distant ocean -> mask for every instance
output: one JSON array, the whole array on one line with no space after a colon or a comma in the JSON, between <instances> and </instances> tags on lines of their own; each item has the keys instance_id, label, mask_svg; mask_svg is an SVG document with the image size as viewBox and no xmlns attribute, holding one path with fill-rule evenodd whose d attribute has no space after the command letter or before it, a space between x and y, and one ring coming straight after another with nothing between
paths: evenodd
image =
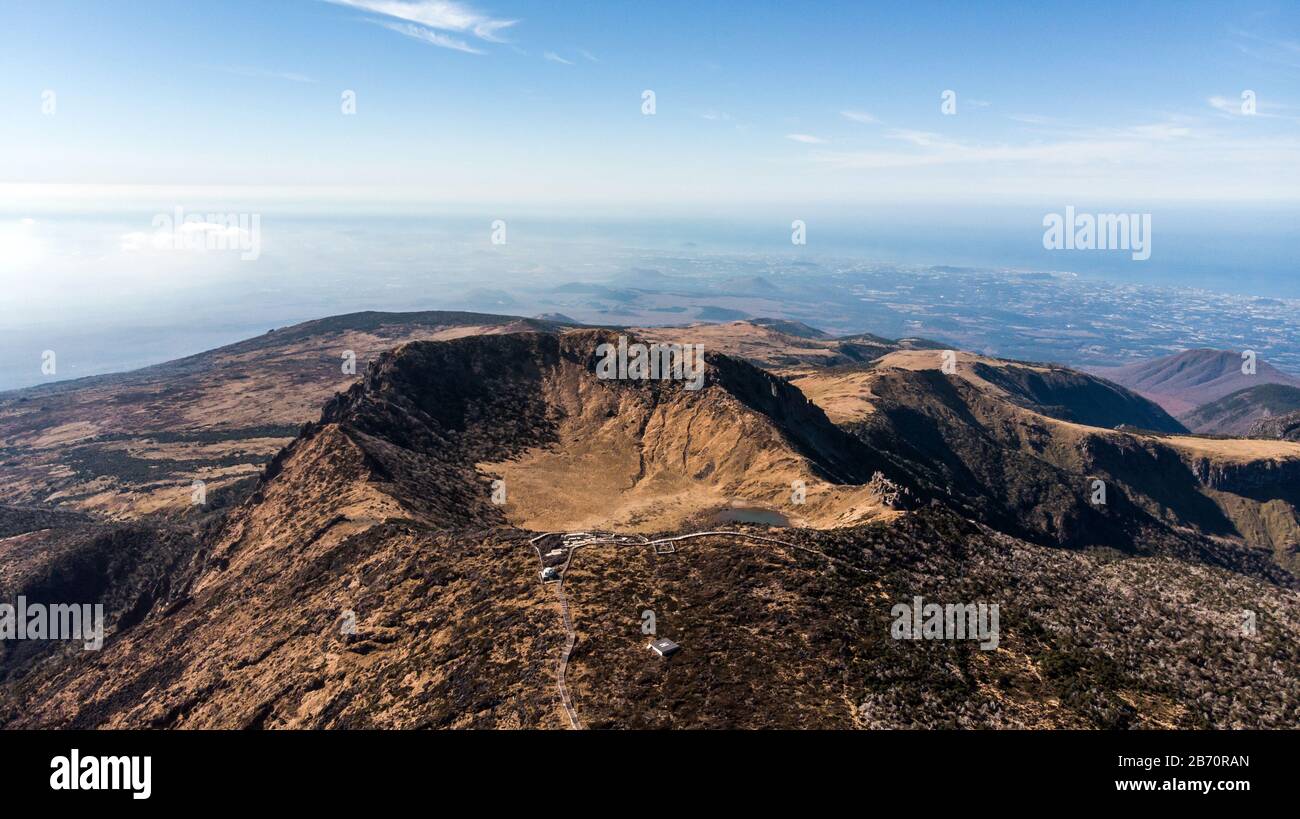
<instances>
[{"instance_id":1,"label":"distant ocean","mask_svg":"<svg viewBox=\"0 0 1300 819\"><path fill-rule=\"evenodd\" d=\"M772 214L765 223L729 221L725 216L645 224L619 223L615 229L629 240L668 247L738 252L766 252L822 254L902 264L1071 272L1116 283L1201 288L1228 293L1283 298L1300 298L1300 207L1135 205L1128 207L1062 201L1034 208L1004 207L945 209L914 205L805 213L795 207L785 214ZM1087 213L1150 213L1152 225L1152 255L1146 261L1135 261L1127 251L1046 250L1043 246L1043 216L1063 212L1068 205ZM802 249L791 248L789 222L800 217L807 226L807 245Z\"/></svg>"},{"instance_id":2,"label":"distant ocean","mask_svg":"<svg viewBox=\"0 0 1300 819\"><path fill-rule=\"evenodd\" d=\"M664 259L701 275L727 276L731 258L766 256L784 260L843 258L891 264L1062 271L1123 284L1189 287L1275 298L1300 298L1300 208L1137 206L1126 209L1069 202L1036 207L938 208L915 205L873 208L800 208L705 212L695 217L645 218L510 212L508 207L472 215L440 212L358 216L265 212L262 258L247 264L233 254L125 253L122 236L151 229L151 213L96 215L33 214L32 239L42 250L15 268L0 261L0 390L48 382L38 365L47 348L60 353L58 379L122 370L172 359L310 318L369 309L400 310L454 308L467 290L484 287L503 294L500 313L527 312L527 304L510 304L512 289L581 280L597 282ZM1125 251L1050 251L1043 248L1042 216L1070 205L1087 212L1146 212L1152 215L1152 254L1147 261L1133 261ZM491 221L504 216L509 228L508 243L494 247L489 240ZM791 245L791 223L798 218L806 224L807 245Z\"/></svg>"}]
</instances>

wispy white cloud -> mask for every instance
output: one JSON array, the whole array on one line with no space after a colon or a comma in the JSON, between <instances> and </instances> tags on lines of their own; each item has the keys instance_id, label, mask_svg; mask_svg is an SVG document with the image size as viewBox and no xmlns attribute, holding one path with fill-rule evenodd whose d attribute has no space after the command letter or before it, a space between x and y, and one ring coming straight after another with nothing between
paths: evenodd
<instances>
[{"instance_id":1,"label":"wispy white cloud","mask_svg":"<svg viewBox=\"0 0 1300 819\"><path fill-rule=\"evenodd\" d=\"M1163 164L1188 167L1206 163L1223 163L1229 156L1252 164L1300 160L1300 141L1295 138L1236 139L1198 128L1176 118L1166 122L1062 131L1051 136L1018 143L982 143L960 140L932 132L899 128L885 132L884 138L903 145L859 151L817 150L808 157L811 161L845 168L864 169L910 168L946 165L1017 165L1029 168L1080 168L1092 166L1111 168L1134 164L1152 168Z\"/></svg>"},{"instance_id":2,"label":"wispy white cloud","mask_svg":"<svg viewBox=\"0 0 1300 819\"><path fill-rule=\"evenodd\" d=\"M579 54L585 59L591 62L598 63L602 61L598 58L590 52L584 49L580 49Z\"/></svg>"},{"instance_id":3,"label":"wispy white cloud","mask_svg":"<svg viewBox=\"0 0 1300 819\"><path fill-rule=\"evenodd\" d=\"M402 22L378 21L384 27L433 45L469 53L483 53L452 34L471 35L485 42L504 43L499 33L517 24L517 20L496 18L454 0L323 0L330 3L358 9Z\"/></svg>"},{"instance_id":4,"label":"wispy white cloud","mask_svg":"<svg viewBox=\"0 0 1300 819\"><path fill-rule=\"evenodd\" d=\"M808 144L826 144L828 140L813 135L797 133L786 134L786 138L798 142Z\"/></svg>"},{"instance_id":5,"label":"wispy white cloud","mask_svg":"<svg viewBox=\"0 0 1300 819\"><path fill-rule=\"evenodd\" d=\"M1061 140L1102 141L1163 141L1183 139L1198 136L1195 127L1202 123L1199 117L1170 114L1162 121L1122 126L1099 126L1085 125L1056 118L1029 114L1015 114L1007 116L1010 120L1033 126L1032 132Z\"/></svg>"},{"instance_id":6,"label":"wispy white cloud","mask_svg":"<svg viewBox=\"0 0 1300 819\"><path fill-rule=\"evenodd\" d=\"M931 132L909 129L893 129L885 133L886 138L904 141L923 147L954 143L949 143L941 135Z\"/></svg>"},{"instance_id":7,"label":"wispy white cloud","mask_svg":"<svg viewBox=\"0 0 1300 819\"><path fill-rule=\"evenodd\" d=\"M1235 115L1240 115L1243 113L1239 102L1218 96L1211 96L1207 101L1211 107L1224 113Z\"/></svg>"},{"instance_id":8,"label":"wispy white cloud","mask_svg":"<svg viewBox=\"0 0 1300 819\"><path fill-rule=\"evenodd\" d=\"M1050 117L1034 114L1011 114L1006 117L1013 121L1031 125L1050 125L1057 124L1058 121Z\"/></svg>"},{"instance_id":9,"label":"wispy white cloud","mask_svg":"<svg viewBox=\"0 0 1300 819\"><path fill-rule=\"evenodd\" d=\"M877 118L870 114L865 112L852 110L842 110L840 115L848 120L862 124L874 124L879 122Z\"/></svg>"},{"instance_id":10,"label":"wispy white cloud","mask_svg":"<svg viewBox=\"0 0 1300 819\"><path fill-rule=\"evenodd\" d=\"M1232 33L1236 39L1234 44L1240 52L1252 58L1268 64L1294 69L1300 69L1300 41L1264 37L1245 31L1237 30Z\"/></svg>"},{"instance_id":11,"label":"wispy white cloud","mask_svg":"<svg viewBox=\"0 0 1300 819\"><path fill-rule=\"evenodd\" d=\"M566 59L551 51L548 51L543 54L543 59L560 64L567 65L574 65L572 61Z\"/></svg>"},{"instance_id":12,"label":"wispy white cloud","mask_svg":"<svg viewBox=\"0 0 1300 819\"><path fill-rule=\"evenodd\" d=\"M937 165L1004 162L1043 162L1078 165L1094 161L1113 160L1126 145L1118 143L1056 143L1021 146L1004 145L982 146L950 142L933 146L933 150L914 152L887 150L844 152L822 152L812 158L817 161L845 168L861 169L911 168Z\"/></svg>"},{"instance_id":13,"label":"wispy white cloud","mask_svg":"<svg viewBox=\"0 0 1300 819\"><path fill-rule=\"evenodd\" d=\"M475 48L466 42L443 33L415 24L375 20L375 23L391 30L432 45L472 54L484 54L482 50Z\"/></svg>"}]
</instances>

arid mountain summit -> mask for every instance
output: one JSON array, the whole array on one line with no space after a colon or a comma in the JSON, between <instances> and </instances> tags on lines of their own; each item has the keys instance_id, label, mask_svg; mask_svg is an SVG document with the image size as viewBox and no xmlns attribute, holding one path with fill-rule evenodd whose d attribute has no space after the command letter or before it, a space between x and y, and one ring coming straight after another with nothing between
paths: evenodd
<instances>
[{"instance_id":1,"label":"arid mountain summit","mask_svg":"<svg viewBox=\"0 0 1300 819\"><path fill-rule=\"evenodd\" d=\"M1155 404L1113 383L1063 367L979 357L916 339L834 338L784 323L741 322L673 328L601 328L476 314L360 314L313 322L157 368L1 395L0 599L103 604L106 627L102 650L56 641L0 643L0 724L9 727L407 727L411 728L912 727L1290 727L1300 706L1300 443L1193 436ZM608 377L601 359L620 344L703 344L700 389L675 378ZM935 640L919 626L926 603L980 615L967 634Z\"/></svg>"}]
</instances>

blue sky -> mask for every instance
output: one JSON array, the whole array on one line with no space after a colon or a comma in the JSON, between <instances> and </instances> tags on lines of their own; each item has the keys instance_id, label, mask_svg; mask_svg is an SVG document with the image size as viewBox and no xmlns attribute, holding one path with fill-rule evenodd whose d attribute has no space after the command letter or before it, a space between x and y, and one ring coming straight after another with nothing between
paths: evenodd
<instances>
[{"instance_id":1,"label":"blue sky","mask_svg":"<svg viewBox=\"0 0 1300 819\"><path fill-rule=\"evenodd\" d=\"M0 362L0 385L40 381L39 352L65 349L69 376L165 360L297 320L360 309L442 309L467 289L604 278L667 254L724 275L735 254L1064 270L1125 282L1181 284L1269 295L1295 294L1300 227L1300 8L1293 2L939 3L502 0L225 0L221 3L0 0L0 347L28 351ZM1043 251L1041 219L1070 205L1088 212L1153 212L1154 254L1144 263L1120 253L1064 255ZM261 217L256 259L176 247L176 234L156 223L176 210ZM491 246L488 225L497 218L510 221L509 246ZM809 244L795 249L788 239L793 218L808 220ZM356 115L340 110L344 91L356 92ZM655 115L641 113L646 89L655 93ZM955 92L955 115L943 113L942 94ZM1241 110L1244 91L1254 92L1255 114Z\"/></svg>"},{"instance_id":2,"label":"blue sky","mask_svg":"<svg viewBox=\"0 0 1300 819\"><path fill-rule=\"evenodd\" d=\"M1300 198L1300 11L1294 3L937 3L615 2L312 0L117 3L6 0L0 32L0 184L9 203L169 202L193 199L283 197L294 201L563 206L683 212L701 208L853 203L1070 201L1120 207L1137 200L1264 202ZM357 115L340 114L342 91L356 91ZM1242 115L1240 96L1247 89L1256 94L1256 116ZM956 92L956 116L940 112L944 90ZM657 114L640 113L645 89L656 92ZM45 90L56 92L56 113L41 113Z\"/></svg>"}]
</instances>

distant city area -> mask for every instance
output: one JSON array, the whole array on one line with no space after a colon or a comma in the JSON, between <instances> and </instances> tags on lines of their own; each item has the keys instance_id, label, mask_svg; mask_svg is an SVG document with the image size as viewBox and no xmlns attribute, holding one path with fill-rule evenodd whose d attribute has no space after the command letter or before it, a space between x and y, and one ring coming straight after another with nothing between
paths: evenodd
<instances>
[{"instance_id":1,"label":"distant city area","mask_svg":"<svg viewBox=\"0 0 1300 819\"><path fill-rule=\"evenodd\" d=\"M1226 294L1201 289L1111 282L1068 273L885 264L856 261L804 261L785 257L646 256L628 262L624 272L601 282L573 282L539 289L469 290L459 302L466 308L521 313L556 312L585 323L668 324L761 317L797 319L834 335L867 332L888 337L920 336L949 343L954 347L1002 357L1086 366L1116 366L1197 347L1254 351L1282 369L1300 373L1300 300Z\"/></svg>"},{"instance_id":2,"label":"distant city area","mask_svg":"<svg viewBox=\"0 0 1300 819\"><path fill-rule=\"evenodd\" d=\"M1242 296L1192 289L1117 284L1065 274L1038 274L1009 271L958 271L929 269L910 271L845 271L841 276L873 317L901 319L908 334L927 335L952 341L958 346L1000 356L1085 365L1122 364L1192 348L1252 349L1284 369L1300 372L1300 322L1300 300Z\"/></svg>"}]
</instances>

